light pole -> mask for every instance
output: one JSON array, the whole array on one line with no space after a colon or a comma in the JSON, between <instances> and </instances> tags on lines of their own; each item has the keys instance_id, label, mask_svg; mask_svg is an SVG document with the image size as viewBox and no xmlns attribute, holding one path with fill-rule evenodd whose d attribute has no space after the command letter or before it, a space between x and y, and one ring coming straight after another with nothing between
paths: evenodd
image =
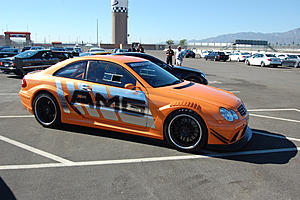
<instances>
[{"instance_id":1,"label":"light pole","mask_svg":"<svg viewBox=\"0 0 300 200\"><path fill-rule=\"evenodd\" d=\"M98 37L98 18L97 21L97 45L99 48Z\"/></svg>"}]
</instances>

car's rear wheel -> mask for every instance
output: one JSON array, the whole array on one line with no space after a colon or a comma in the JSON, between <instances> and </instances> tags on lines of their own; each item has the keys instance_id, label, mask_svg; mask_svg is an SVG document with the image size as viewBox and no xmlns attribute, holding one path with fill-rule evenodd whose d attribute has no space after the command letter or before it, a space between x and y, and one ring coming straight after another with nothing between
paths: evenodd
<instances>
[{"instance_id":1,"label":"car's rear wheel","mask_svg":"<svg viewBox=\"0 0 300 200\"><path fill-rule=\"evenodd\" d=\"M47 93L39 93L35 98L33 104L33 109L35 117L39 123L45 127L55 127L59 125L60 123L60 109L58 104L56 100L51 94Z\"/></svg>"},{"instance_id":2,"label":"car's rear wheel","mask_svg":"<svg viewBox=\"0 0 300 200\"><path fill-rule=\"evenodd\" d=\"M263 62L262 61L260 66L262 67L265 67L265 63Z\"/></svg>"},{"instance_id":3,"label":"car's rear wheel","mask_svg":"<svg viewBox=\"0 0 300 200\"><path fill-rule=\"evenodd\" d=\"M250 66L250 63L247 59L245 63L249 66Z\"/></svg>"},{"instance_id":4,"label":"car's rear wheel","mask_svg":"<svg viewBox=\"0 0 300 200\"><path fill-rule=\"evenodd\" d=\"M238 57L237 62L240 62L240 59Z\"/></svg>"},{"instance_id":5,"label":"car's rear wheel","mask_svg":"<svg viewBox=\"0 0 300 200\"><path fill-rule=\"evenodd\" d=\"M168 143L172 146L179 150L190 152L196 151L200 149L207 144L207 129L202 119L199 115L192 111L187 109L182 109L175 111L168 116L165 122L164 127L164 135Z\"/></svg>"}]
</instances>

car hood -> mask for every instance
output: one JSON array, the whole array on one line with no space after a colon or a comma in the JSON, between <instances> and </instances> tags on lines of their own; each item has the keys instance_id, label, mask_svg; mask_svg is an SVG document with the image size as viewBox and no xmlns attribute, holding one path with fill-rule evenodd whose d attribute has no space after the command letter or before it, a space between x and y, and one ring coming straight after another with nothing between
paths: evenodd
<instances>
[{"instance_id":1,"label":"car hood","mask_svg":"<svg viewBox=\"0 0 300 200\"><path fill-rule=\"evenodd\" d=\"M192 68L183 66L179 66L173 65L173 68L176 69L181 69L182 70L194 72L203 73L203 72L197 69Z\"/></svg>"},{"instance_id":2,"label":"car hood","mask_svg":"<svg viewBox=\"0 0 300 200\"><path fill-rule=\"evenodd\" d=\"M227 91L223 90L210 86L195 83L186 81L183 83L171 86L169 86L169 95L175 95L179 99L194 100L204 102L218 106L224 107L225 105L229 108L237 108L240 103L241 105L241 100L233 94Z\"/></svg>"}]
</instances>

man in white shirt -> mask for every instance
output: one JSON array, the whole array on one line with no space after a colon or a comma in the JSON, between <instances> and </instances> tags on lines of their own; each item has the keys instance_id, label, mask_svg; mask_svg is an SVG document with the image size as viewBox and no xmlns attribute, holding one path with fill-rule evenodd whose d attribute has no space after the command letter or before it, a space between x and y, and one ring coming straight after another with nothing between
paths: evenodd
<instances>
[{"instance_id":1,"label":"man in white shirt","mask_svg":"<svg viewBox=\"0 0 300 200\"><path fill-rule=\"evenodd\" d=\"M175 55L176 61L176 65L181 66L183 61L183 51L181 51L181 46L178 46L177 50L176 51L176 57Z\"/></svg>"}]
</instances>

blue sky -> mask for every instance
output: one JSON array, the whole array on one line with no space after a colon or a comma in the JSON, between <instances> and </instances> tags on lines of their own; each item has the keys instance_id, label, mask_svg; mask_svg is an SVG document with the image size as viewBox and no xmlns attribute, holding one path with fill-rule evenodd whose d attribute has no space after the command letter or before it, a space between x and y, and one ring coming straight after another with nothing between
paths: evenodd
<instances>
[{"instance_id":1,"label":"blue sky","mask_svg":"<svg viewBox=\"0 0 300 200\"><path fill-rule=\"evenodd\" d=\"M228 33L245 32L251 31L268 33L271 32L283 32L300 27L300 0L250 0L246 1L234 0L214 0L214 1L202 0L129 0L128 32L130 35L129 42L140 41L143 43L153 43L162 42L170 39L174 40L187 39L202 39ZM0 0L1 9L0 16L0 28L1 34L5 31L28 31L32 33L32 39L37 42L50 41L74 42L78 41L91 42L96 42L97 38L96 30L97 18L99 21L99 40L103 43L111 43L111 0L54 0L48 1L38 0L14 1Z\"/></svg>"}]
</instances>

